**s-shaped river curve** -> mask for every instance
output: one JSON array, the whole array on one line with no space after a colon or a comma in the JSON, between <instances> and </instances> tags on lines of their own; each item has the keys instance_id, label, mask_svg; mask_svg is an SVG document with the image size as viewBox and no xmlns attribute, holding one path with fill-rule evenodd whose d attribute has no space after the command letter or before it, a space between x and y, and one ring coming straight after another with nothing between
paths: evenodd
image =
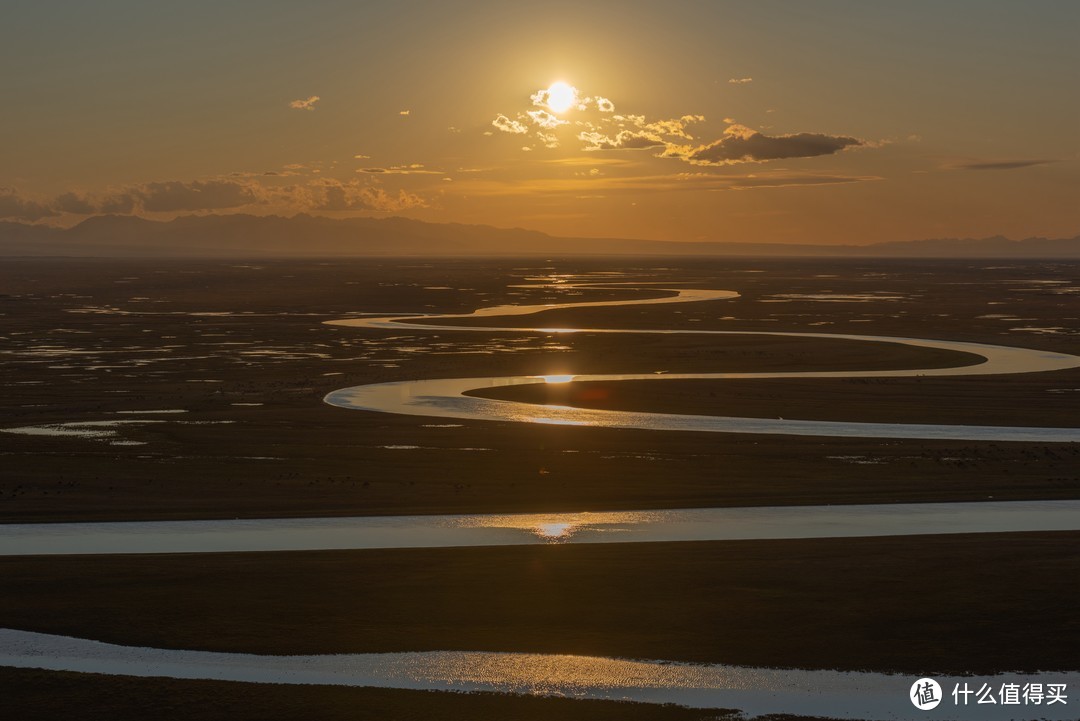
<instances>
[{"instance_id":1,"label":"s-shaped river curve","mask_svg":"<svg viewBox=\"0 0 1080 721\"><path fill-rule=\"evenodd\" d=\"M444 418L656 430L816 436L1001 441L1080 442L1080 428L845 422L638 412L576 408L476 397L466 393L490 388L551 382L695 379L708 380L760 378L850 378L989 375L1054 371L1080 367L1079 356L1039 350L970 342L834 333L653 329L502 327L433 324L429 321L488 317L523 316L556 309L713 301L738 297L738 292L721 290L646 288L674 295L645 299L537 305L507 305L482 308L468 314L389 316L326 321L329 325L397 330L532 333L611 333L641 335L755 335L847 340L905 345L973 354L984 360L976 364L942 368L851 371L636 374L591 374L567 376L503 376L415 380L355 386L332 391L323 399L327 404L350 409ZM641 290L643 284L579 283L560 287L609 289L616 286Z\"/></svg>"}]
</instances>

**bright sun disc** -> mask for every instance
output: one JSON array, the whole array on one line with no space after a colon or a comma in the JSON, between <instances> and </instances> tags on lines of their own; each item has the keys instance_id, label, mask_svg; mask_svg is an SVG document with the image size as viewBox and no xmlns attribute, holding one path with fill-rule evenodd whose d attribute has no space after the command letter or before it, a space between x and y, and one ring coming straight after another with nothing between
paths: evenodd
<instances>
[{"instance_id":1,"label":"bright sun disc","mask_svg":"<svg viewBox=\"0 0 1080 721\"><path fill-rule=\"evenodd\" d=\"M568 110L577 103L577 92L575 88L564 82L560 81L552 84L547 91L547 105L550 110L556 113L562 113Z\"/></svg>"}]
</instances>

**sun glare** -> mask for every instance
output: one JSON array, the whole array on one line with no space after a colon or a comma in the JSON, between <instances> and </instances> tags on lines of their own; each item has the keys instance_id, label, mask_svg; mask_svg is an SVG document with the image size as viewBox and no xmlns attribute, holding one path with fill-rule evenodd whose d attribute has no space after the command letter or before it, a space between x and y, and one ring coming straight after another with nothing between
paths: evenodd
<instances>
[{"instance_id":1,"label":"sun glare","mask_svg":"<svg viewBox=\"0 0 1080 721\"><path fill-rule=\"evenodd\" d=\"M577 89L564 82L560 81L552 84L547 91L547 105L550 110L556 113L562 113L567 111L577 103Z\"/></svg>"},{"instance_id":2,"label":"sun glare","mask_svg":"<svg viewBox=\"0 0 1080 721\"><path fill-rule=\"evenodd\" d=\"M555 384L568 383L573 381L575 377L574 375L567 374L565 375L551 375L539 376L543 378L545 383L550 384Z\"/></svg>"}]
</instances>

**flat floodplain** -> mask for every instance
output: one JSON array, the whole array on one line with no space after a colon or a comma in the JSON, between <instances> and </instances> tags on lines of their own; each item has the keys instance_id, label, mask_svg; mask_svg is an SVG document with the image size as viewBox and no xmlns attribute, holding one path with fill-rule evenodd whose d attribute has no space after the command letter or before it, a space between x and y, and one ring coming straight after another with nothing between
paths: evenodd
<instances>
[{"instance_id":1,"label":"flat floodplain","mask_svg":"<svg viewBox=\"0 0 1080 721\"><path fill-rule=\"evenodd\" d=\"M589 511L704 507L1080 499L1080 449L1077 444L726 435L445 420L350 411L323 404L323 395L346 386L424 378L535 374L726 372L936 368L977 362L961 353L853 341L755 336L711 337L355 329L322 323L363 314L467 313L481 306L643 298L650 292L624 288L570 289L559 284L588 280L735 290L740 297L704 303L555 310L513 321L540 327L666 328L841 333L962 340L1075 354L1080 348L1080 266L1074 262L639 259L537 260L160 261L14 260L3 265L0 520L15 522ZM638 547L459 549L98 558L1 558L0 626L138 645L261 653L312 653L452 649L569 653L785 667L964 672L1068 669L1080 643L1071 615L1077 575L1076 533L886 539L643 544ZM1076 424L1080 371L940 378L794 379L539 384L499 390L505 398L583 407L772 418L1068 427ZM492 703L525 719L536 700L400 692L401 708L453 715L453 704ZM108 688L138 699L152 682L65 676L75 697ZM0 676L27 694L52 694L37 672L2 670ZM329 709L346 690L319 696ZM196 697L213 684L187 681ZM470 324L507 325L507 319L480 319ZM394 693L356 690L376 700Z\"/></svg>"}]
</instances>

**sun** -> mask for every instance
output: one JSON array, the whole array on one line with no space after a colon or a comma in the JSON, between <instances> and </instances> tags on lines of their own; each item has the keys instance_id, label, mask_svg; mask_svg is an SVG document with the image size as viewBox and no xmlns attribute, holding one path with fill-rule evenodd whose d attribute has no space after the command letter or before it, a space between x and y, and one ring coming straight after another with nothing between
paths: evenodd
<instances>
[{"instance_id":1,"label":"sun","mask_svg":"<svg viewBox=\"0 0 1080 721\"><path fill-rule=\"evenodd\" d=\"M546 105L553 112L562 114L578 103L578 94L576 88L562 81L554 82L547 90L546 95Z\"/></svg>"}]
</instances>

